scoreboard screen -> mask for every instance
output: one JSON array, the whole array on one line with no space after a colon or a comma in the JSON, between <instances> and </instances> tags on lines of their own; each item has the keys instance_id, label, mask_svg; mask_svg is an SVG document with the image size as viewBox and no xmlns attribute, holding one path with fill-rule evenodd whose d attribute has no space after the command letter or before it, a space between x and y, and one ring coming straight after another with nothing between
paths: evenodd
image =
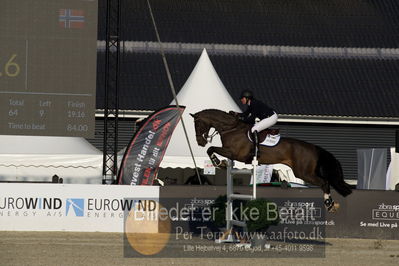
<instances>
[{"instance_id":1,"label":"scoreboard screen","mask_svg":"<svg viewBox=\"0 0 399 266\"><path fill-rule=\"evenodd\" d=\"M0 134L15 135L79 136L84 137L94 137L96 76L97 19L98 5L97 0L0 0Z\"/></svg>"}]
</instances>

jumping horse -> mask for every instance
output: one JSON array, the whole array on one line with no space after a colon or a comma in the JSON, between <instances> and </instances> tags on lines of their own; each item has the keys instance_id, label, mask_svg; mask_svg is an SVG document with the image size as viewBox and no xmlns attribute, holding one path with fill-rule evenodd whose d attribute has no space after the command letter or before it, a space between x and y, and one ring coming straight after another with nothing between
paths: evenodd
<instances>
[{"instance_id":1,"label":"jumping horse","mask_svg":"<svg viewBox=\"0 0 399 266\"><path fill-rule=\"evenodd\" d=\"M334 202L330 194L330 185L340 194L345 197L352 192L350 187L344 180L342 168L340 162L330 153L321 147L293 138L281 137L279 143L272 147L260 145L259 149L258 158L259 164L275 164L280 163L289 166L293 171L295 176L310 184L321 187L324 194L324 203L329 212L334 212L339 208L339 204ZM212 146L207 149L207 153L215 167L225 167L225 162L221 162L215 154L218 154L227 158L247 163L251 162L252 158L251 152L253 148L253 143L248 139L247 134L251 126L241 121L234 115L220 110L212 109L207 109L194 114L190 114L194 119L197 144L204 147L208 142L210 137L209 132L212 127L220 136L223 147L218 147Z\"/></svg>"}]
</instances>

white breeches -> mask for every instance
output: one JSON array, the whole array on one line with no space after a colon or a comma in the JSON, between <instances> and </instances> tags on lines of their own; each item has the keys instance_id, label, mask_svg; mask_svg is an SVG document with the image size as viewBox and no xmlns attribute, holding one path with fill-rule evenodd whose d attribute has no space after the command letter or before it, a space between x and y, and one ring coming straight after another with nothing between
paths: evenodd
<instances>
[{"instance_id":1,"label":"white breeches","mask_svg":"<svg viewBox=\"0 0 399 266\"><path fill-rule=\"evenodd\" d=\"M252 134L255 130L258 132L259 132L274 125L277 121L278 120L278 116L276 113L271 116L262 120L257 123L251 128L251 130Z\"/></svg>"}]
</instances>

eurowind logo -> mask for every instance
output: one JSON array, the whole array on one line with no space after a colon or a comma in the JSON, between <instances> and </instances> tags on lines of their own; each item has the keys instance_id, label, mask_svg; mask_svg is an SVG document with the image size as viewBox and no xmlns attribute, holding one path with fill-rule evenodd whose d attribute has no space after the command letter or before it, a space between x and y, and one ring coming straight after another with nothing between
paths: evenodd
<instances>
[{"instance_id":1,"label":"eurowind logo","mask_svg":"<svg viewBox=\"0 0 399 266\"><path fill-rule=\"evenodd\" d=\"M82 198L67 198L66 201L66 217L69 214L73 212L75 217L83 217L84 215L84 199Z\"/></svg>"}]
</instances>

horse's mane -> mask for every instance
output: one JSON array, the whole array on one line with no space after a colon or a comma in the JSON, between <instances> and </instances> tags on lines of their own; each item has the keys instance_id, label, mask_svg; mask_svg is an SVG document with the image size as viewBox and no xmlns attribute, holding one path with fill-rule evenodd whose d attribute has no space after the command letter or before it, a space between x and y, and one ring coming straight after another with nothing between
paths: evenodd
<instances>
[{"instance_id":1,"label":"horse's mane","mask_svg":"<svg viewBox=\"0 0 399 266\"><path fill-rule=\"evenodd\" d=\"M199 115L204 116L211 120L217 120L221 123L227 125L233 125L236 127L242 125L246 125L240 120L239 120L237 116L231 114L221 110L217 109L206 109L196 113Z\"/></svg>"},{"instance_id":2,"label":"horse's mane","mask_svg":"<svg viewBox=\"0 0 399 266\"><path fill-rule=\"evenodd\" d=\"M215 113L219 115L223 116L224 119L228 119L235 118L236 120L236 117L224 111L217 109L206 109L201 111L197 114L202 114L210 116L214 116L215 114Z\"/></svg>"},{"instance_id":3,"label":"horse's mane","mask_svg":"<svg viewBox=\"0 0 399 266\"><path fill-rule=\"evenodd\" d=\"M231 116L232 115L224 111L218 109L214 109L210 108L212 109L205 109L199 112L200 113L214 113L214 112L222 114L227 116Z\"/></svg>"}]
</instances>

